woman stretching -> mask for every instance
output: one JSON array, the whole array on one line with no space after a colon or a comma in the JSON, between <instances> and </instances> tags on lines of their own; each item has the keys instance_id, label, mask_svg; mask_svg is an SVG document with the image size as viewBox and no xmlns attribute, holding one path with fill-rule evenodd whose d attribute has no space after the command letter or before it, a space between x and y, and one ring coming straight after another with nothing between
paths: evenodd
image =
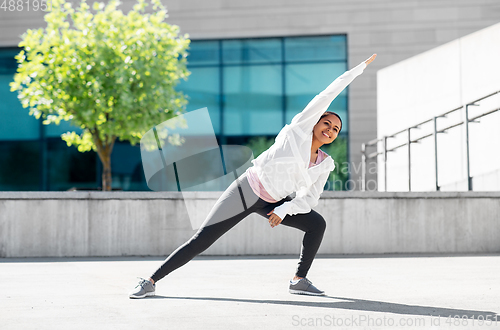
<instances>
[{"instance_id":1,"label":"woman stretching","mask_svg":"<svg viewBox=\"0 0 500 330\"><path fill-rule=\"evenodd\" d=\"M281 224L299 229L305 232L303 239L300 258L294 277L290 281L289 292L297 294L324 295L324 292L316 288L306 277L321 243L326 226L326 222L321 215L312 209L316 206L330 173L335 167L334 162L330 156L318 148L325 144L330 144L335 140L342 128L342 121L335 112L326 111L331 103L375 58L375 53L367 60L341 75L319 94L279 132L272 146L252 161L254 166L249 168L224 191L197 232L188 241L172 252L164 262L151 276L148 280L142 279L128 297L133 298L142 298L155 295L155 283L205 250L225 233L250 214L255 213L267 218L272 228ZM244 204L244 210L234 213L234 206ZM296 191L295 199L288 196Z\"/></svg>"}]
</instances>

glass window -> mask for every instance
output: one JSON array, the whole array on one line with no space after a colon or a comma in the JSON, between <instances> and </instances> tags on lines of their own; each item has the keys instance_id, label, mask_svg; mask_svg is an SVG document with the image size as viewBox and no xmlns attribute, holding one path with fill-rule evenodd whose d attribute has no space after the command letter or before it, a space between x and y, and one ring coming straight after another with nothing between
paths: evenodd
<instances>
[{"instance_id":1,"label":"glass window","mask_svg":"<svg viewBox=\"0 0 500 330\"><path fill-rule=\"evenodd\" d=\"M0 191L19 191L40 190L40 143L37 141L0 141Z\"/></svg>"},{"instance_id":2,"label":"glass window","mask_svg":"<svg viewBox=\"0 0 500 330\"><path fill-rule=\"evenodd\" d=\"M293 117L304 109L311 100L346 70L346 63L305 63L303 64L291 64L286 66L286 117L287 123L290 123ZM346 133L348 127L346 118L347 112L347 89L344 89L334 100L328 109L339 114L343 121L342 133Z\"/></svg>"},{"instance_id":3,"label":"glass window","mask_svg":"<svg viewBox=\"0 0 500 330\"><path fill-rule=\"evenodd\" d=\"M280 130L318 94L347 69L347 35L313 36L210 40L192 40L188 52L188 69L191 73L187 81L181 80L176 89L184 92L188 99L187 112L207 106L217 139L224 142L248 145L258 154L269 147ZM43 132L39 132L42 125L21 106L16 93L12 93L9 86L17 67L14 57L19 51L16 47L0 49L0 128L0 190L36 190L43 186L46 190L66 190L73 187L82 188L95 188L99 185L102 166L95 152L79 153L75 147L67 147L65 142L59 138L62 133L69 131L80 133L81 129L65 122L43 126ZM127 190L149 190L145 182L138 146L132 146L126 142L116 142L112 156L113 188ZM332 154L337 162L346 162L348 118L346 89L333 102L328 109L338 113L343 119L342 140L322 149ZM330 178L331 183L325 189L344 189L343 183L348 179L337 173Z\"/></svg>"},{"instance_id":4,"label":"glass window","mask_svg":"<svg viewBox=\"0 0 500 330\"><path fill-rule=\"evenodd\" d=\"M17 69L17 62L14 57L21 51L17 49L0 49L0 113L2 120L0 120L0 140L30 140L39 138L39 123L34 117L29 115L29 108L23 108L18 98L18 92L11 92L9 84L13 81L14 75Z\"/></svg>"},{"instance_id":5,"label":"glass window","mask_svg":"<svg viewBox=\"0 0 500 330\"><path fill-rule=\"evenodd\" d=\"M183 91L184 94L187 95L188 99L187 111L196 110L202 108L207 107L215 134L220 134L220 84L219 69L216 67L193 67L195 68L188 68L191 73L187 81L181 80L180 84L177 86L177 90Z\"/></svg>"},{"instance_id":6,"label":"glass window","mask_svg":"<svg viewBox=\"0 0 500 330\"><path fill-rule=\"evenodd\" d=\"M188 61L189 65L218 65L220 56L219 51L219 41L197 41L195 42L191 42L188 51Z\"/></svg>"},{"instance_id":7,"label":"glass window","mask_svg":"<svg viewBox=\"0 0 500 330\"><path fill-rule=\"evenodd\" d=\"M47 139L47 174L48 178L47 183L47 189L53 191L63 191L71 188L86 189L90 188L92 189L97 188L97 154L93 152L80 153L75 146L68 147L66 143L59 138Z\"/></svg>"},{"instance_id":8,"label":"glass window","mask_svg":"<svg viewBox=\"0 0 500 330\"><path fill-rule=\"evenodd\" d=\"M332 61L330 60L339 61L346 61L346 35L339 35L337 36L323 36L301 37L290 37L284 38L285 46L285 61L289 62L292 61Z\"/></svg>"},{"instance_id":9,"label":"glass window","mask_svg":"<svg viewBox=\"0 0 500 330\"><path fill-rule=\"evenodd\" d=\"M141 185L146 182L141 180L144 175L138 175L141 170L143 174L141 158L140 146L138 145L133 146L126 142L115 142L113 149L111 160L112 178L112 185L114 189L129 190L143 190L147 189L147 185Z\"/></svg>"},{"instance_id":10,"label":"glass window","mask_svg":"<svg viewBox=\"0 0 500 330\"><path fill-rule=\"evenodd\" d=\"M71 125L70 122L64 121L62 121L57 125L53 123L49 125L44 125L43 130L44 128L44 133L46 137L59 137L64 133L73 131L78 134L82 134L81 133L83 130L81 128Z\"/></svg>"},{"instance_id":11,"label":"glass window","mask_svg":"<svg viewBox=\"0 0 500 330\"><path fill-rule=\"evenodd\" d=\"M224 92L225 97L224 110L224 126L223 131L224 135L251 135L272 134L278 132L283 127L282 122L282 81L281 66L277 65L261 65L257 66L242 66L228 67L224 68Z\"/></svg>"},{"instance_id":12,"label":"glass window","mask_svg":"<svg viewBox=\"0 0 500 330\"><path fill-rule=\"evenodd\" d=\"M222 56L224 65L225 64L263 63L280 62L282 61L282 54L281 50L282 48L280 39L242 39L240 40L224 40L222 43Z\"/></svg>"},{"instance_id":13,"label":"glass window","mask_svg":"<svg viewBox=\"0 0 500 330\"><path fill-rule=\"evenodd\" d=\"M179 89L184 91L190 97L188 109L208 108L219 141L244 144L258 151L272 143L277 133L318 94L347 69L346 35L236 39L214 41L191 41L192 49L199 50L191 60L188 56L188 68L192 73L188 81L179 85ZM329 110L337 112L343 118L342 140L337 141L336 147L322 148L336 153L336 162L347 163L347 133L348 127L347 88L330 105ZM325 188L331 190L346 189L345 183L348 178L338 174L331 176L329 185ZM221 58L220 64L218 60L219 54Z\"/></svg>"}]
</instances>

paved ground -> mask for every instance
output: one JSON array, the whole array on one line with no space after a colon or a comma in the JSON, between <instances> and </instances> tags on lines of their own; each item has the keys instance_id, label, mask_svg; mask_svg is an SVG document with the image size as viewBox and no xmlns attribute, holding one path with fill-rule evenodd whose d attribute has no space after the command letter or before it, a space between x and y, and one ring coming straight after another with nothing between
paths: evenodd
<instances>
[{"instance_id":1,"label":"paved ground","mask_svg":"<svg viewBox=\"0 0 500 330\"><path fill-rule=\"evenodd\" d=\"M296 257L234 257L230 258L198 257L157 283L157 297L138 300L129 299L127 293L136 285L136 276L147 276L162 262L161 258L27 259L0 259L0 329L320 329L324 328L351 329L383 328L405 329L453 328L470 329L500 329L500 255L430 256L402 256L321 256L315 260L308 277L320 288L326 291L327 297L296 296L288 293L288 282L295 268ZM449 315L458 317L450 320Z\"/></svg>"}]
</instances>

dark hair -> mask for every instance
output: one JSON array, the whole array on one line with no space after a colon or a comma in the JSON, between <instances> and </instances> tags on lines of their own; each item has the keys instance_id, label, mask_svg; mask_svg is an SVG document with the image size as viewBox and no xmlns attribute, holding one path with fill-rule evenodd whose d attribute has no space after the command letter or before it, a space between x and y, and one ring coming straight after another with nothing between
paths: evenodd
<instances>
[{"instance_id":1,"label":"dark hair","mask_svg":"<svg viewBox=\"0 0 500 330\"><path fill-rule=\"evenodd\" d=\"M342 120L340 116L336 113L332 111L326 111L320 118L318 121L319 122L320 120L328 115L335 115L340 121L341 125L339 129L339 134L343 126Z\"/></svg>"}]
</instances>

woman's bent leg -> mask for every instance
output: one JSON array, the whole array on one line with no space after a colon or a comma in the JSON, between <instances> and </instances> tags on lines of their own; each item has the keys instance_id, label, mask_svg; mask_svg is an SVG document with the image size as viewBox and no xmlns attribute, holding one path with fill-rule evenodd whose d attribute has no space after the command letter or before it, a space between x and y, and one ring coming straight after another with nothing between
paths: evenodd
<instances>
[{"instance_id":1,"label":"woman's bent leg","mask_svg":"<svg viewBox=\"0 0 500 330\"><path fill-rule=\"evenodd\" d=\"M281 224L299 229L305 232L303 239L300 258L295 275L298 277L306 277L318 250L321 244L326 227L326 223L324 219L320 214L313 210L306 214L297 214L292 216L288 215L284 218Z\"/></svg>"},{"instance_id":2,"label":"woman's bent leg","mask_svg":"<svg viewBox=\"0 0 500 330\"><path fill-rule=\"evenodd\" d=\"M326 223L324 219L320 214L313 210L305 214L297 214L292 216L286 215L281 224L287 226L299 229L305 232L303 239L300 258L295 275L299 277L306 277L318 250L321 244L325 229L326 229ZM268 219L269 217L267 214L276 207L292 199L289 195L276 203L269 203L260 209L256 210L258 214Z\"/></svg>"}]
</instances>

